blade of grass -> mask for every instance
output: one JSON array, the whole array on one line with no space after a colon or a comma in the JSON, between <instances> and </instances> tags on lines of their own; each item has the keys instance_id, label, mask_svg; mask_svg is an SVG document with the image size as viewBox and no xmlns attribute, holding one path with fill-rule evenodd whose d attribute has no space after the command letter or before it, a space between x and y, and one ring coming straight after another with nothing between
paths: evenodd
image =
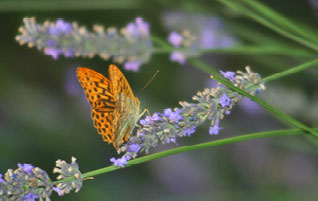
<instances>
[{"instance_id":1,"label":"blade of grass","mask_svg":"<svg viewBox=\"0 0 318 201\"><path fill-rule=\"evenodd\" d=\"M292 136L304 134L304 132L300 129L287 129L285 130L279 130L263 132L254 133L233 137L222 139L190 146L184 146L153 154L145 156L135 159L128 161L128 164L124 167L127 167L139 164L153 160L180 153L201 149L205 148L212 147L220 146L234 143L248 140L264 138L272 137L285 136ZM83 179L95 176L109 172L117 170L122 169L121 167L117 167L114 165L88 172L81 175ZM69 182L75 180L74 176L65 179L53 182L54 186L59 183Z\"/></svg>"},{"instance_id":2,"label":"blade of grass","mask_svg":"<svg viewBox=\"0 0 318 201\"><path fill-rule=\"evenodd\" d=\"M256 13L247 8L246 8L237 2L235 1L219 0L217 0L230 8L240 12L255 20L261 24L274 31L285 37L289 38L305 46L306 47L311 49L315 51L318 51L318 47L313 43L302 38L294 35L278 26L272 23L264 18L260 16Z\"/></svg>"},{"instance_id":3,"label":"blade of grass","mask_svg":"<svg viewBox=\"0 0 318 201\"><path fill-rule=\"evenodd\" d=\"M314 67L318 67L318 60L313 60L298 66L294 67L282 72L274 74L263 79L264 82L269 82L280 78L285 76L300 72L309 68Z\"/></svg>"},{"instance_id":4,"label":"blade of grass","mask_svg":"<svg viewBox=\"0 0 318 201\"><path fill-rule=\"evenodd\" d=\"M277 12L265 5L256 0L250 1L252 0L241 0L243 1L254 9L261 13L268 18L273 20L275 22L281 26L284 26L291 31L304 37L311 41L316 43L317 45L317 39L314 38L314 31L310 31L308 28L303 26L297 25L292 22L285 17L281 15Z\"/></svg>"},{"instance_id":5,"label":"blade of grass","mask_svg":"<svg viewBox=\"0 0 318 201\"><path fill-rule=\"evenodd\" d=\"M318 137L318 133L315 132L307 126L286 114L282 112L276 108L268 104L264 101L263 100L251 95L243 90L240 89L236 87L230 82L221 78L221 77L217 75L213 75L213 79L214 79L219 82L236 92L251 99L269 111L277 117L283 121L289 123L289 124L302 129L310 133L314 136ZM192 59L188 62L195 66L201 68L209 68L209 66L199 60L195 59Z\"/></svg>"}]
</instances>

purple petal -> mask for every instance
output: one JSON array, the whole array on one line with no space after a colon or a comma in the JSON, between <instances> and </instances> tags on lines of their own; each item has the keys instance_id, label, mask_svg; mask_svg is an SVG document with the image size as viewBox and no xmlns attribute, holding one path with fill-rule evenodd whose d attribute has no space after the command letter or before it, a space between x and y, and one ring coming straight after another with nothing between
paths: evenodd
<instances>
[{"instance_id":1,"label":"purple petal","mask_svg":"<svg viewBox=\"0 0 318 201\"><path fill-rule=\"evenodd\" d=\"M143 18L139 17L137 17L135 21L136 21L137 28L139 32L143 35L149 35L149 24L143 21Z\"/></svg>"},{"instance_id":2,"label":"purple petal","mask_svg":"<svg viewBox=\"0 0 318 201\"><path fill-rule=\"evenodd\" d=\"M40 197L36 194L30 193L27 194L22 197L22 200L31 201L36 201L34 200L39 198Z\"/></svg>"},{"instance_id":3,"label":"purple petal","mask_svg":"<svg viewBox=\"0 0 318 201\"><path fill-rule=\"evenodd\" d=\"M111 163L112 161L114 165L115 166L119 167L117 166L124 167L127 163L127 161L125 157L124 156L122 157L117 159L113 158L110 159Z\"/></svg>"},{"instance_id":4,"label":"purple petal","mask_svg":"<svg viewBox=\"0 0 318 201\"><path fill-rule=\"evenodd\" d=\"M141 62L137 61L129 61L124 64L124 68L127 70L130 70L135 72L139 71L141 64Z\"/></svg>"},{"instance_id":5,"label":"purple petal","mask_svg":"<svg viewBox=\"0 0 318 201\"><path fill-rule=\"evenodd\" d=\"M128 148L127 149L128 152L133 152L138 153L141 148L139 144L137 143L133 144L130 144Z\"/></svg>"},{"instance_id":6,"label":"purple petal","mask_svg":"<svg viewBox=\"0 0 318 201\"><path fill-rule=\"evenodd\" d=\"M53 190L57 193L58 193L59 196L64 196L64 194L61 190L61 189L57 187L53 187Z\"/></svg>"},{"instance_id":7,"label":"purple petal","mask_svg":"<svg viewBox=\"0 0 318 201\"><path fill-rule=\"evenodd\" d=\"M209 134L212 135L218 135L219 131L220 130L224 128L221 128L223 127L219 128L219 122L216 122L213 127L210 127L209 130Z\"/></svg>"},{"instance_id":8,"label":"purple petal","mask_svg":"<svg viewBox=\"0 0 318 201\"><path fill-rule=\"evenodd\" d=\"M181 44L183 40L183 36L180 34L176 32L171 32L168 38L168 40L172 45L176 47L180 47Z\"/></svg>"},{"instance_id":9,"label":"purple petal","mask_svg":"<svg viewBox=\"0 0 318 201\"><path fill-rule=\"evenodd\" d=\"M230 72L232 71L223 72L221 69L220 72L224 77L229 79L234 82L235 81L235 77L236 73L234 72Z\"/></svg>"},{"instance_id":10,"label":"purple petal","mask_svg":"<svg viewBox=\"0 0 318 201\"><path fill-rule=\"evenodd\" d=\"M47 48L44 50L44 54L54 57L52 58L55 59L55 60L59 58L57 57L63 52L59 49L55 48Z\"/></svg>"},{"instance_id":11,"label":"purple petal","mask_svg":"<svg viewBox=\"0 0 318 201\"><path fill-rule=\"evenodd\" d=\"M185 64L186 59L185 58L185 57L181 52L175 51L173 52L172 52L170 56L170 60L176 62L180 64Z\"/></svg>"},{"instance_id":12,"label":"purple petal","mask_svg":"<svg viewBox=\"0 0 318 201\"><path fill-rule=\"evenodd\" d=\"M0 183L5 183L6 181L2 178L3 176L0 172Z\"/></svg>"},{"instance_id":13,"label":"purple petal","mask_svg":"<svg viewBox=\"0 0 318 201\"><path fill-rule=\"evenodd\" d=\"M223 96L219 98L219 102L223 108L227 106L230 106L231 102L231 100L225 93Z\"/></svg>"},{"instance_id":14,"label":"purple petal","mask_svg":"<svg viewBox=\"0 0 318 201\"><path fill-rule=\"evenodd\" d=\"M32 172L32 168L33 170L34 166L30 164L24 164L18 163L18 167L22 169L25 173L31 174Z\"/></svg>"}]
</instances>

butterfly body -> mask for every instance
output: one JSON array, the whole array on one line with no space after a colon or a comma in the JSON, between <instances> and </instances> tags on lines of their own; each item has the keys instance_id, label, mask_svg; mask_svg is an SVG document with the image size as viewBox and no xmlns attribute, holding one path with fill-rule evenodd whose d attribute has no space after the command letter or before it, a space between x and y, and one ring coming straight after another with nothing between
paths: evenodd
<instances>
[{"instance_id":1,"label":"butterfly body","mask_svg":"<svg viewBox=\"0 0 318 201\"><path fill-rule=\"evenodd\" d=\"M103 140L113 144L113 145L117 151L121 144L127 141L135 126L138 120L140 112L140 103L138 98L134 96L129 84L122 72L114 65L109 65L109 79L97 72L85 67L77 67L77 76L80 83L83 88L87 98L90 103L92 112L92 117L95 127L100 135L102 135Z\"/></svg>"}]
</instances>

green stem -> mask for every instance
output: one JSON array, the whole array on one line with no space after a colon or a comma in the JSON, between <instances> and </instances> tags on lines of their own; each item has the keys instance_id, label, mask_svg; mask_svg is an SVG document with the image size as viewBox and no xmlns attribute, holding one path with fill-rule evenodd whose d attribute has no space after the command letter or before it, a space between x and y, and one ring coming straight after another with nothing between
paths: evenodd
<instances>
[{"instance_id":1,"label":"green stem","mask_svg":"<svg viewBox=\"0 0 318 201\"><path fill-rule=\"evenodd\" d=\"M310 61L304 64L294 67L282 72L271 75L263 79L264 82L269 82L280 78L288 75L300 72L307 69L311 67L318 67L318 60L316 59L317 60Z\"/></svg>"},{"instance_id":2,"label":"green stem","mask_svg":"<svg viewBox=\"0 0 318 201\"><path fill-rule=\"evenodd\" d=\"M173 46L168 43L164 40L157 36L152 35L151 38L152 42L154 42L154 44L165 49L171 49Z\"/></svg>"},{"instance_id":3,"label":"green stem","mask_svg":"<svg viewBox=\"0 0 318 201\"><path fill-rule=\"evenodd\" d=\"M268 104L261 99L258 98L251 95L243 90L236 87L230 82L221 78L220 76L214 75L214 79L219 82L236 92L242 95L247 97L256 102L263 107L269 111L280 119L292 125L302 129L308 132L317 137L318 137L318 133L314 131L304 124L300 122L286 114L282 112L276 108ZM189 60L189 63L200 68L209 68L209 66L202 62L196 59L193 59Z\"/></svg>"},{"instance_id":4,"label":"green stem","mask_svg":"<svg viewBox=\"0 0 318 201\"><path fill-rule=\"evenodd\" d=\"M286 130L281 130L262 132L255 133L249 134L233 137L213 141L194 145L190 146L184 146L157 153L149 155L132 160L128 161L128 164L124 167L128 167L130 166L139 164L153 160L176 154L195 150L200 149L225 145L248 140L272 137L279 136L300 135L305 133L300 129L284 129ZM83 179L95 176L109 172L117 170L123 168L112 165L104 168L99 169L89 172L82 174ZM61 183L69 182L75 180L74 176L65 179L53 182L54 185Z\"/></svg>"},{"instance_id":5,"label":"green stem","mask_svg":"<svg viewBox=\"0 0 318 201\"><path fill-rule=\"evenodd\" d=\"M311 58L316 55L315 54L309 51L301 49L299 49L291 47L280 47L276 45L270 45L256 46L238 45L240 46L235 46L227 48L222 48L204 49L199 51L199 54L214 53L238 54L245 54L262 55L266 54L283 55L292 56L311 57ZM153 48L152 51L153 54L168 54L174 51L185 51L188 49L176 48L175 48L171 46L170 47L158 48Z\"/></svg>"}]
</instances>

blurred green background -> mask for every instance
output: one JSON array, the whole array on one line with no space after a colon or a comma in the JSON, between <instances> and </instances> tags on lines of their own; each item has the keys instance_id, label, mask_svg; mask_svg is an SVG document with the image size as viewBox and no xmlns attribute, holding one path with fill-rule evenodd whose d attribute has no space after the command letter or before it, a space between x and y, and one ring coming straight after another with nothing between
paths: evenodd
<instances>
[{"instance_id":1,"label":"blurred green background","mask_svg":"<svg viewBox=\"0 0 318 201\"><path fill-rule=\"evenodd\" d=\"M53 1L31 0L1 0L0 8L0 172L4 173L8 168L16 168L17 163L30 163L47 171L54 180L52 172L56 159L70 160L72 155L77 157L82 173L110 165L109 159L117 155L113 147L103 142L93 126L90 116L90 109L81 88L77 82L75 72L77 66L86 66L106 75L111 60L105 61L98 57L91 58L60 58L55 60L34 48L20 45L14 40L22 23L22 18L35 16L39 23L49 20L54 21L59 17L67 21L75 21L90 28L94 23L110 26L123 27L137 17L142 17L151 25L151 33L165 39L172 30L167 25L167 12L174 13L182 12L190 15L217 17L222 23L226 31L240 44L247 45L282 44L305 52L305 56L288 55L288 51L277 54L243 54L211 53L200 57L218 70L244 70L246 64L264 77L300 64L318 57L306 49L257 23L255 19L247 18L217 2L209 0L193 1L159 1L125 0L107 1L95 0L85 1L65 0ZM155 201L182 200L264 200L313 201L318 200L318 142L301 136L248 141L221 147L210 148L172 156L106 174L84 182L84 186L79 193L71 193L63 197L52 195L52 200L151 200ZM189 101L196 92L209 86L209 75L204 73L190 65L181 65L170 62L168 54L157 54L136 73L123 71L135 93L140 99L142 108L147 108L152 112L160 112L165 108L178 106L178 102L184 100ZM309 126L317 126L318 118L317 69L313 69L272 82L260 95L264 100ZM220 124L223 128L218 136L208 136L208 124L203 125L191 138L180 138L177 146L188 145L253 132L285 128L287 127L258 106L249 104L239 104ZM311 0L279 1L271 0L264 3L293 21L307 26L318 32L318 8L317 1ZM159 74L143 92L138 92L158 69ZM175 145L162 145L150 151L152 153L175 147Z\"/></svg>"}]
</instances>

